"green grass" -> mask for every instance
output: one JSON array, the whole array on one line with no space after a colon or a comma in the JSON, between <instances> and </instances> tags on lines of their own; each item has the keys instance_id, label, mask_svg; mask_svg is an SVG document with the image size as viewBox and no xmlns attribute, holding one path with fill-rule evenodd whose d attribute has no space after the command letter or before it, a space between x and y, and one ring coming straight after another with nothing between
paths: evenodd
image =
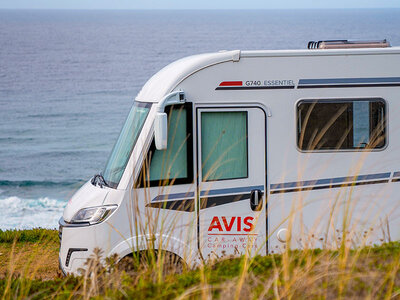
<instances>
[{"instance_id":1,"label":"green grass","mask_svg":"<svg viewBox=\"0 0 400 300\"><path fill-rule=\"evenodd\" d=\"M44 240L50 240L54 241L58 240L58 231L56 230L47 229L39 228L27 230L0 230L0 243L13 243L14 241L19 242L36 242Z\"/></svg>"},{"instance_id":2,"label":"green grass","mask_svg":"<svg viewBox=\"0 0 400 300\"><path fill-rule=\"evenodd\" d=\"M20 299L28 297L32 299L69 299L73 298L116 299L167 299L176 298L189 299L208 298L239 299L275 299L279 298L286 299L396 299L400 298L400 242L392 242L378 246L355 249L348 249L348 256L342 256L342 251L316 250L295 250L268 256L258 256L252 259L242 258L227 258L212 264L207 264L195 270L186 270L181 274L160 275L160 268L155 264L128 274L111 265L107 271L103 268L92 269L92 276L57 278L46 280L38 280L26 274L5 272L0 278L0 299ZM18 238L19 243L46 247L45 240L52 244L58 233L54 230L35 229L20 231L4 231L0 233L0 243L7 244ZM35 255L41 255L39 250Z\"/></svg>"}]
</instances>

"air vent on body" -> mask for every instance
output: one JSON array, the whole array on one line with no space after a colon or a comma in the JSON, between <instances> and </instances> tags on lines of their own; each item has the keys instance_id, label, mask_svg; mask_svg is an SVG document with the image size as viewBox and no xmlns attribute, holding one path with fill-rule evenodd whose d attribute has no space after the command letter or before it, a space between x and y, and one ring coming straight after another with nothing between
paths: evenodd
<instances>
[{"instance_id":1,"label":"air vent on body","mask_svg":"<svg viewBox=\"0 0 400 300\"><path fill-rule=\"evenodd\" d=\"M390 43L385 39L384 40L376 41L358 41L340 40L314 41L310 41L308 44L308 49L334 49L357 48L383 48L390 47Z\"/></svg>"}]
</instances>

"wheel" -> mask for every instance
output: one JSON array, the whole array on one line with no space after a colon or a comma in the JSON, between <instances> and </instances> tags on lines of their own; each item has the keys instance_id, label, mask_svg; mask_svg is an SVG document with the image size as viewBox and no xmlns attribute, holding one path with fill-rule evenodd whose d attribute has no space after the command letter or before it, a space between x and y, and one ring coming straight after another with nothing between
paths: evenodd
<instances>
[{"instance_id":1,"label":"wheel","mask_svg":"<svg viewBox=\"0 0 400 300\"><path fill-rule=\"evenodd\" d=\"M142 251L126 256L119 261L118 265L118 269L122 271L122 270L128 273L136 273L140 271L153 269L157 271L161 265L164 273L162 274L181 274L186 267L185 262L177 255L173 253L168 251L164 251L160 252L156 250L152 251L148 250L146 251Z\"/></svg>"}]
</instances>

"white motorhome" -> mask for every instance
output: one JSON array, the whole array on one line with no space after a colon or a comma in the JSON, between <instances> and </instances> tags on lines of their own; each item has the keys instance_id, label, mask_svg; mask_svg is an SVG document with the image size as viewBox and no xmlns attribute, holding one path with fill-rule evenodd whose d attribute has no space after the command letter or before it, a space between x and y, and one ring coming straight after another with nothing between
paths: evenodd
<instances>
[{"instance_id":1,"label":"white motorhome","mask_svg":"<svg viewBox=\"0 0 400 300\"><path fill-rule=\"evenodd\" d=\"M151 247L174 254L191 266L208 259L229 255L276 253L289 246L294 248L321 247L335 248L344 240L353 245L367 245L400 239L400 133L400 47L389 47L386 41L358 43L343 41L309 43L308 49L275 51L224 51L183 58L163 68L148 81L137 96L103 173L96 176L80 188L68 203L60 220L61 246L59 256L60 266L64 273L77 273L96 247L102 249L104 257L116 254L121 258Z\"/></svg>"}]
</instances>

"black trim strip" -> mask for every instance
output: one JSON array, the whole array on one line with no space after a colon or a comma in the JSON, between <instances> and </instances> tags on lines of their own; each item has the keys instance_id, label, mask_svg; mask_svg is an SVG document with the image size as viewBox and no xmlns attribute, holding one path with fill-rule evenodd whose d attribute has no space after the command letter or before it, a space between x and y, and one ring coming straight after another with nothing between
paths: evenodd
<instances>
[{"instance_id":1,"label":"black trim strip","mask_svg":"<svg viewBox=\"0 0 400 300\"><path fill-rule=\"evenodd\" d=\"M400 180L400 171L397 171L393 173L393 177L391 181L394 182L399 182Z\"/></svg>"},{"instance_id":2,"label":"black trim strip","mask_svg":"<svg viewBox=\"0 0 400 300\"><path fill-rule=\"evenodd\" d=\"M188 199L171 201L164 201L148 203L145 207L150 207L154 208L165 209L181 211L189 212L193 212L195 207L194 206L195 203L193 197L192 199Z\"/></svg>"},{"instance_id":3,"label":"black trim strip","mask_svg":"<svg viewBox=\"0 0 400 300\"><path fill-rule=\"evenodd\" d=\"M328 78L306 79L300 79L299 82L300 85L325 84L364 84L371 83L369 84L380 83L400 83L400 77L372 77L364 78L366 77L362 78Z\"/></svg>"},{"instance_id":4,"label":"black trim strip","mask_svg":"<svg viewBox=\"0 0 400 300\"><path fill-rule=\"evenodd\" d=\"M384 173L370 174L364 175L360 175L343 177L339 177L323 179L311 180L295 182L290 182L275 184L271 184L270 187L272 190L286 188L288 189L293 188L297 188L306 186L327 185L336 185L342 183L376 179L374 180L389 179L391 174L389 171Z\"/></svg>"},{"instance_id":5,"label":"black trim strip","mask_svg":"<svg viewBox=\"0 0 400 300\"><path fill-rule=\"evenodd\" d=\"M292 192L305 191L316 190L334 188L345 187L363 185L374 184L387 183L390 181L388 180L374 180L376 181L359 182L347 183L339 184L324 186L319 186L309 187L299 188L280 190L275 190L270 192L270 194L287 193Z\"/></svg>"},{"instance_id":6,"label":"black trim strip","mask_svg":"<svg viewBox=\"0 0 400 300\"><path fill-rule=\"evenodd\" d=\"M243 194L239 194L219 196L209 197L202 197L200 200L200 209L211 208L209 207L214 207L226 204L243 200L250 199L250 193ZM194 212L194 199L184 199L186 200L164 201L148 203L146 207L174 210L190 212Z\"/></svg>"},{"instance_id":7,"label":"black trim strip","mask_svg":"<svg viewBox=\"0 0 400 300\"><path fill-rule=\"evenodd\" d=\"M242 86L222 87L218 87L214 90L250 90L267 89L293 89L296 87L293 85L290 86Z\"/></svg>"},{"instance_id":8,"label":"black trim strip","mask_svg":"<svg viewBox=\"0 0 400 300\"><path fill-rule=\"evenodd\" d=\"M69 248L66 258L66 262L65 264L67 268L69 265L70 259L73 252L84 252L89 250L86 248Z\"/></svg>"},{"instance_id":9,"label":"black trim strip","mask_svg":"<svg viewBox=\"0 0 400 300\"><path fill-rule=\"evenodd\" d=\"M238 194L221 196L211 197L205 197L200 199L200 209L211 208L209 207L214 207L226 204L243 200L250 199L250 193L245 193L247 194Z\"/></svg>"},{"instance_id":10,"label":"black trim strip","mask_svg":"<svg viewBox=\"0 0 400 300\"><path fill-rule=\"evenodd\" d=\"M205 196L209 197L210 196L216 196L226 194L235 194L248 192L249 193L253 190L264 190L264 185L258 185L256 186L249 186L241 187L227 188L212 190L201 191L200 194L201 197Z\"/></svg>"},{"instance_id":11,"label":"black trim strip","mask_svg":"<svg viewBox=\"0 0 400 300\"><path fill-rule=\"evenodd\" d=\"M172 200L182 198L190 197L194 197L194 192L185 192L183 193L179 193L169 194L159 195L152 199L152 203L153 201L168 200Z\"/></svg>"},{"instance_id":12,"label":"black trim strip","mask_svg":"<svg viewBox=\"0 0 400 300\"><path fill-rule=\"evenodd\" d=\"M317 88L345 88L364 87L381 87L396 86L400 86L400 83L382 83L370 84L367 83L363 84L325 84L317 85L319 84L313 85L298 85L297 89Z\"/></svg>"}]
</instances>

